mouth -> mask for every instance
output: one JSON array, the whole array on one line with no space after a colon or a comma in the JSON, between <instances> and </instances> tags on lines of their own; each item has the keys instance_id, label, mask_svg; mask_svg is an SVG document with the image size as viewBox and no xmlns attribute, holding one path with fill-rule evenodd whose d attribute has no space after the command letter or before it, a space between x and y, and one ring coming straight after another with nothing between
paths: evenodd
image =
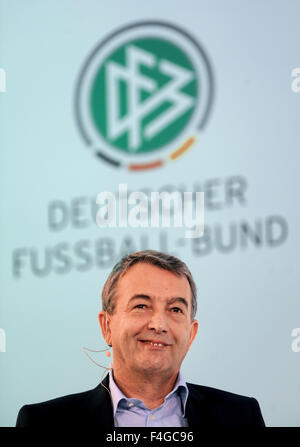
<instances>
[{"instance_id":1,"label":"mouth","mask_svg":"<svg viewBox=\"0 0 300 447\"><path fill-rule=\"evenodd\" d=\"M165 349L170 345L161 341L143 340L139 340L139 343L141 343L146 346L153 349L157 349L161 350Z\"/></svg>"}]
</instances>

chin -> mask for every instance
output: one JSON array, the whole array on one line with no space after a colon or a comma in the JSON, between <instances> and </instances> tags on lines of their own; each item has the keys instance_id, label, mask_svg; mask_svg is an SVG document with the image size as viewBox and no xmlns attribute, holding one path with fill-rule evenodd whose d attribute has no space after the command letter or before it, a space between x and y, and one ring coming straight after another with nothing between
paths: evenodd
<instances>
[{"instance_id":1,"label":"chin","mask_svg":"<svg viewBox=\"0 0 300 447\"><path fill-rule=\"evenodd\" d=\"M172 370L172 368L165 365L161 363L155 362L144 362L142 363L144 364L140 365L139 370L143 372L145 374L152 374L166 372Z\"/></svg>"}]
</instances>

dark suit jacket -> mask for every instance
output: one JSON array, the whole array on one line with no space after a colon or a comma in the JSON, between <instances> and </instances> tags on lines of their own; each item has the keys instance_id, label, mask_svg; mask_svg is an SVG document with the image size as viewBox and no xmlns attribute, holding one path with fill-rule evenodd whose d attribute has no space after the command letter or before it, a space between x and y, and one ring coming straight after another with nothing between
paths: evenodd
<instances>
[{"instance_id":1,"label":"dark suit jacket","mask_svg":"<svg viewBox=\"0 0 300 447\"><path fill-rule=\"evenodd\" d=\"M16 427L66 427L70 426L77 427L83 426L110 428L114 428L113 409L110 397L107 390L99 383L98 387L85 392L64 396L41 403L26 405L21 408L18 414ZM238 427L250 428L265 426L258 402L255 399L208 387L187 383L189 393L186 405L186 416L190 428L213 428ZM108 389L109 383L109 374L101 381Z\"/></svg>"}]
</instances>

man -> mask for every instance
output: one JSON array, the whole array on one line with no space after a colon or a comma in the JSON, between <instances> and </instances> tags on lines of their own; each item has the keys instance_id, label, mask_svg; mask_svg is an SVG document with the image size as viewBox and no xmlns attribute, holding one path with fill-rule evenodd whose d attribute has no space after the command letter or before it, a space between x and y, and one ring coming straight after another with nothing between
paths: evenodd
<instances>
[{"instance_id":1,"label":"man","mask_svg":"<svg viewBox=\"0 0 300 447\"><path fill-rule=\"evenodd\" d=\"M195 338L199 325L195 317L197 308L196 293L196 286L189 270L184 263L175 257L150 250L127 255L116 265L105 283L102 294L103 309L99 314L99 320L103 336L107 343L113 350L113 367L100 384L92 390L22 407L17 417L17 426L70 426L119 427L130 426L205 427L252 427L265 426L258 403L255 399L207 387L185 382L180 369L183 360Z\"/></svg>"}]
</instances>

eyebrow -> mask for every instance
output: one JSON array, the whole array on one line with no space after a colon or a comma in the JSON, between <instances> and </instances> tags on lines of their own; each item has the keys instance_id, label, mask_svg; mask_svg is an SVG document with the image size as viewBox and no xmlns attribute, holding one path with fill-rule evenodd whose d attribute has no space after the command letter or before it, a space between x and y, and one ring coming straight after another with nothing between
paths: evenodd
<instances>
[{"instance_id":1,"label":"eyebrow","mask_svg":"<svg viewBox=\"0 0 300 447\"><path fill-rule=\"evenodd\" d=\"M172 304L178 302L182 303L186 308L188 311L188 303L186 299L182 297L173 297L167 301L168 304ZM136 294L132 296L128 302L128 307L130 302L136 299L144 299L150 301L152 301L152 299L149 295L143 294Z\"/></svg>"}]
</instances>

